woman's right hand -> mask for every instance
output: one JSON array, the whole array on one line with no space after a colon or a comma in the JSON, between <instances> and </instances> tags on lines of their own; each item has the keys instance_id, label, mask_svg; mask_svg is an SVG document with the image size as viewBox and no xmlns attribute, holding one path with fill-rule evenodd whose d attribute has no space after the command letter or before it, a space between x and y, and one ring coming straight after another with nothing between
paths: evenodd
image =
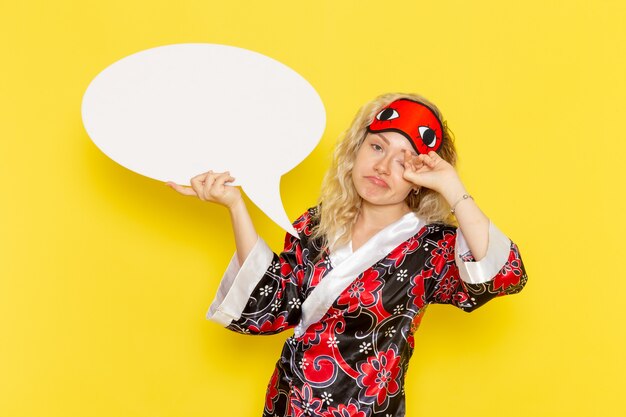
<instances>
[{"instance_id":1,"label":"woman's right hand","mask_svg":"<svg viewBox=\"0 0 626 417\"><path fill-rule=\"evenodd\" d=\"M195 196L204 201L214 202L225 206L231 208L242 199L241 193L238 187L224 184L227 182L235 180L228 171L223 173L214 173L212 170L196 176L191 179L191 187L180 185L170 181L165 184L184 195Z\"/></svg>"}]
</instances>

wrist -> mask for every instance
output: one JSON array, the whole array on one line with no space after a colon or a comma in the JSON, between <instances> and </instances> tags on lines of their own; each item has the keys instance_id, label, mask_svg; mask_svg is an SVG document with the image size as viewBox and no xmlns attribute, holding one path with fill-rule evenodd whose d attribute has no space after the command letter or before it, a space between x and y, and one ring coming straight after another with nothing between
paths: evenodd
<instances>
[{"instance_id":1,"label":"wrist","mask_svg":"<svg viewBox=\"0 0 626 417\"><path fill-rule=\"evenodd\" d=\"M460 199L465 195L468 194L463 184L459 180L454 182L447 185L441 192L441 193L451 207L453 205Z\"/></svg>"},{"instance_id":2,"label":"wrist","mask_svg":"<svg viewBox=\"0 0 626 417\"><path fill-rule=\"evenodd\" d=\"M243 199L244 198L240 196L239 198L228 204L226 206L232 214L235 214L236 212L240 212L242 209L245 210L245 203Z\"/></svg>"},{"instance_id":3,"label":"wrist","mask_svg":"<svg viewBox=\"0 0 626 417\"><path fill-rule=\"evenodd\" d=\"M450 209L451 214L456 215L456 211L459 204L460 204L465 200L469 199L473 200L473 198L471 195L467 194L463 194L461 198L458 199L455 203L451 205L451 211Z\"/></svg>"}]
</instances>

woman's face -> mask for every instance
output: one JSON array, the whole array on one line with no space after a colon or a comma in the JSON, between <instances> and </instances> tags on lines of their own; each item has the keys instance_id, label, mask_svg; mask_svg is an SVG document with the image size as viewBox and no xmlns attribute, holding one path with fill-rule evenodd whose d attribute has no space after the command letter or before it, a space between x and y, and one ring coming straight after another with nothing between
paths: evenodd
<instances>
[{"instance_id":1,"label":"woman's face","mask_svg":"<svg viewBox=\"0 0 626 417\"><path fill-rule=\"evenodd\" d=\"M416 155L408 140L402 134L395 132L383 132L381 133L368 133L357 152L352 173L352 179L358 194L367 202L374 205L392 205L401 204L406 205L405 200L414 185L403 178L404 166L404 151L409 150L411 154Z\"/></svg>"}]
</instances>

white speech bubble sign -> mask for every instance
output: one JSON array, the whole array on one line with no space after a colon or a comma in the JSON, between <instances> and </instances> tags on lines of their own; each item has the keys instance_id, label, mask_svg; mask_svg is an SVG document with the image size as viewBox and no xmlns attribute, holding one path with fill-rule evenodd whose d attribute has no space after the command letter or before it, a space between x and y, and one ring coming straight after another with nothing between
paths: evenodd
<instances>
[{"instance_id":1,"label":"white speech bubble sign","mask_svg":"<svg viewBox=\"0 0 626 417\"><path fill-rule=\"evenodd\" d=\"M216 44L193 43L162 46L135 53L112 64L96 76L87 88L82 101L82 117L85 130L98 148L117 163L135 172L157 180L189 184L192 177L209 170L217 172L229 171L250 198L264 213L285 230L297 236L284 209L280 195L280 177L300 163L315 148L325 130L326 116L322 100L313 87L303 77L287 66L262 54L241 48Z\"/></svg>"}]
</instances>

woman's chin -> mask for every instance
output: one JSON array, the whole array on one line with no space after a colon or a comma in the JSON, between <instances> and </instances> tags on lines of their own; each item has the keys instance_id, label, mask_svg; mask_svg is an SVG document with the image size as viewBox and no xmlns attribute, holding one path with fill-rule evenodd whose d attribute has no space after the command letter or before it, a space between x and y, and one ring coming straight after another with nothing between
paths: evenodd
<instances>
[{"instance_id":1,"label":"woman's chin","mask_svg":"<svg viewBox=\"0 0 626 417\"><path fill-rule=\"evenodd\" d=\"M384 193L378 190L373 190L367 189L362 191L357 191L357 192L364 202L378 205L386 202L387 198L385 198Z\"/></svg>"}]
</instances>

